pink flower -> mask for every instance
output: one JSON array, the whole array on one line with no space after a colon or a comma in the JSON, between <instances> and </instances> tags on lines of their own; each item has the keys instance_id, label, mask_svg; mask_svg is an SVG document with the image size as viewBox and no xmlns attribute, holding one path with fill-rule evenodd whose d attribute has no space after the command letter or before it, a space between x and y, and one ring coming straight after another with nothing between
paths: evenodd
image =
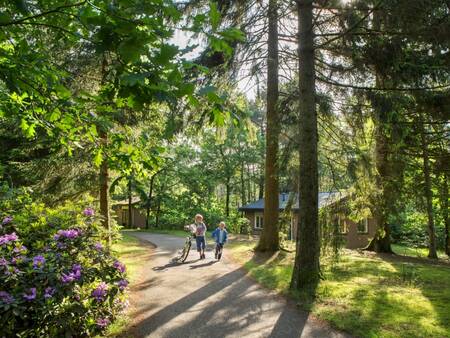
<instances>
[{"instance_id":1,"label":"pink flower","mask_svg":"<svg viewBox=\"0 0 450 338\"><path fill-rule=\"evenodd\" d=\"M93 208L87 207L89 208L84 209L83 214L88 217L90 217L94 216L94 212L95 213Z\"/></svg>"}]
</instances>

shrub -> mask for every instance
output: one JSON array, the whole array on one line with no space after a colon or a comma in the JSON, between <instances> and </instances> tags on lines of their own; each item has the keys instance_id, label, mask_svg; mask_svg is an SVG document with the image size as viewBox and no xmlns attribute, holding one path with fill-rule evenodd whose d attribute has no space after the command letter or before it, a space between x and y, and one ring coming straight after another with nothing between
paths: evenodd
<instances>
[{"instance_id":1,"label":"shrub","mask_svg":"<svg viewBox=\"0 0 450 338\"><path fill-rule=\"evenodd\" d=\"M2 319L0 323L0 332L5 336L36 337L69 337L90 336L102 332L126 306L126 296L125 291L128 283L125 274L125 267L110 254L104 245L105 231L100 227L99 220L92 208L79 205L67 204L61 207L50 209L41 204L31 202L25 193L9 193L9 197L4 193L0 202L1 217L0 236L0 314Z\"/></svg>"}]
</instances>

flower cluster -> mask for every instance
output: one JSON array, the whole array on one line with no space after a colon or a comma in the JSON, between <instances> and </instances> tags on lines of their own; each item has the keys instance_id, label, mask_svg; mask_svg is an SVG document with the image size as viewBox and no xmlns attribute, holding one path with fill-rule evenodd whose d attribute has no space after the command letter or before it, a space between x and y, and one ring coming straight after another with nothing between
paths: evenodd
<instances>
[{"instance_id":1,"label":"flower cluster","mask_svg":"<svg viewBox=\"0 0 450 338\"><path fill-rule=\"evenodd\" d=\"M92 292L92 297L96 299L99 303L100 302L104 301L108 291L108 286L105 282L101 282Z\"/></svg>"},{"instance_id":2,"label":"flower cluster","mask_svg":"<svg viewBox=\"0 0 450 338\"><path fill-rule=\"evenodd\" d=\"M8 327L1 330L3 336L56 336L60 337L76 332L83 336L96 336L108 327L125 307L128 282L125 275L125 265L114 258L98 239L104 237L104 230L92 208L79 209L78 216L74 214L72 206L49 209L39 205L24 205L23 209L15 208L14 214L0 219L0 313L8 319ZM35 231L29 232L30 220L41 220L34 224ZM30 318L25 323L22 318ZM68 304L62 308L61 303ZM0 209L3 203L0 199ZM64 326L59 324L64 320Z\"/></svg>"},{"instance_id":3,"label":"flower cluster","mask_svg":"<svg viewBox=\"0 0 450 338\"><path fill-rule=\"evenodd\" d=\"M70 239L74 239L80 236L81 234L81 232L77 229L70 229L66 230L58 230L54 237L55 240L59 240L63 238Z\"/></svg>"},{"instance_id":4,"label":"flower cluster","mask_svg":"<svg viewBox=\"0 0 450 338\"><path fill-rule=\"evenodd\" d=\"M13 218L12 216L6 216L2 221L2 225L6 225L12 222Z\"/></svg>"},{"instance_id":5,"label":"flower cluster","mask_svg":"<svg viewBox=\"0 0 450 338\"><path fill-rule=\"evenodd\" d=\"M14 231L13 233L4 235L5 236L0 236L0 246L2 246L8 244L17 240L18 238Z\"/></svg>"},{"instance_id":6,"label":"flower cluster","mask_svg":"<svg viewBox=\"0 0 450 338\"><path fill-rule=\"evenodd\" d=\"M61 276L61 282L65 284L68 283L78 280L81 278L81 265L77 264L75 264L72 266L72 270L68 273L62 273Z\"/></svg>"},{"instance_id":7,"label":"flower cluster","mask_svg":"<svg viewBox=\"0 0 450 338\"><path fill-rule=\"evenodd\" d=\"M124 264L118 261L115 261L113 265L114 269L115 268L122 273L124 273L126 270L126 268Z\"/></svg>"},{"instance_id":8,"label":"flower cluster","mask_svg":"<svg viewBox=\"0 0 450 338\"><path fill-rule=\"evenodd\" d=\"M42 255L38 255L33 258L33 268L35 269L39 269L43 267L45 263L46 260L45 259Z\"/></svg>"},{"instance_id":9,"label":"flower cluster","mask_svg":"<svg viewBox=\"0 0 450 338\"><path fill-rule=\"evenodd\" d=\"M5 291L0 291L0 302L2 302L6 304L10 304L14 302L14 297L12 295Z\"/></svg>"},{"instance_id":10,"label":"flower cluster","mask_svg":"<svg viewBox=\"0 0 450 338\"><path fill-rule=\"evenodd\" d=\"M88 217L90 217L94 216L95 213L93 208L87 207L89 208L84 209L83 214Z\"/></svg>"}]
</instances>

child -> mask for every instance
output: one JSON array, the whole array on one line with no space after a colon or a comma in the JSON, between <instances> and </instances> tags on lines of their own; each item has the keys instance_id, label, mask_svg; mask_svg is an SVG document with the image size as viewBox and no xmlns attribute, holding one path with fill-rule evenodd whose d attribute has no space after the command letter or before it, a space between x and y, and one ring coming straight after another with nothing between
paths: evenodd
<instances>
[{"instance_id":1,"label":"child","mask_svg":"<svg viewBox=\"0 0 450 338\"><path fill-rule=\"evenodd\" d=\"M195 235L197 247L197 251L198 251L200 255L200 259L205 259L205 249L206 245L205 238L205 234L207 230L206 226L203 222L203 216L199 214L198 213L195 217L195 223L191 225L191 230Z\"/></svg>"},{"instance_id":2,"label":"child","mask_svg":"<svg viewBox=\"0 0 450 338\"><path fill-rule=\"evenodd\" d=\"M227 232L225 228L225 226L226 226L224 222L220 222L219 227L215 229L212 233L212 237L214 238L216 243L215 254L215 258L219 260L221 259L223 247L227 240Z\"/></svg>"}]
</instances>

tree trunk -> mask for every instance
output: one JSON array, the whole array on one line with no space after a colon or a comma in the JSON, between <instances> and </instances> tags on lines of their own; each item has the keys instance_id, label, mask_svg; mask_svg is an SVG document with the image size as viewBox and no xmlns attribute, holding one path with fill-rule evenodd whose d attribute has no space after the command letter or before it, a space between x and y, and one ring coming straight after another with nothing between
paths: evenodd
<instances>
[{"instance_id":1,"label":"tree trunk","mask_svg":"<svg viewBox=\"0 0 450 338\"><path fill-rule=\"evenodd\" d=\"M153 174L150 180L150 187L148 195L148 197L146 205L146 229L149 229L149 221L151 205L153 192L154 180L156 174L157 173Z\"/></svg>"},{"instance_id":2,"label":"tree trunk","mask_svg":"<svg viewBox=\"0 0 450 338\"><path fill-rule=\"evenodd\" d=\"M130 176L128 179L128 228L132 228L133 224L132 219L132 180Z\"/></svg>"},{"instance_id":3,"label":"tree trunk","mask_svg":"<svg viewBox=\"0 0 450 338\"><path fill-rule=\"evenodd\" d=\"M105 152L103 152L103 156L102 161L100 167L99 177L100 189L99 193L100 205L100 213L102 218L101 223L103 227L107 229L108 235L108 247L111 247L112 243L111 232L110 215L109 211L110 207L109 202L109 171L107 158L105 156ZM106 131L101 127L99 129L99 135L103 146L106 147L108 143L108 135ZM102 78L101 83L102 85L106 82L107 66L107 62L105 57L103 57L102 64Z\"/></svg>"},{"instance_id":4,"label":"tree trunk","mask_svg":"<svg viewBox=\"0 0 450 338\"><path fill-rule=\"evenodd\" d=\"M391 233L390 225L388 219L390 204L389 199L393 198L394 191L390 191L390 184L389 180L391 180L389 166L389 139L386 134L387 116L385 109L387 105L383 104L383 98L374 96L372 100L373 112L373 120L375 127L375 151L376 185L380 193L375 197L373 210L373 214L377 230L375 236L364 250L387 253L392 253L390 237ZM375 68L376 87L382 88L385 84L382 75L382 69ZM373 26L375 30L381 30L381 24L382 15L379 11L375 11L373 21Z\"/></svg>"},{"instance_id":5,"label":"tree trunk","mask_svg":"<svg viewBox=\"0 0 450 338\"><path fill-rule=\"evenodd\" d=\"M109 171L107 159L104 156L101 163L99 176L100 188L99 196L100 202L100 213L102 218L101 221L102 226L107 229L108 235L108 245L111 246L111 240L110 216L109 207L110 209L109 200ZM108 141L108 137L106 132L99 132L102 141L105 147Z\"/></svg>"},{"instance_id":6,"label":"tree trunk","mask_svg":"<svg viewBox=\"0 0 450 338\"><path fill-rule=\"evenodd\" d=\"M245 166L244 162L242 160L241 165L240 179L241 181L241 206L244 206L246 203L246 193L244 176Z\"/></svg>"},{"instance_id":7,"label":"tree trunk","mask_svg":"<svg viewBox=\"0 0 450 338\"><path fill-rule=\"evenodd\" d=\"M449 206L449 195L448 182L449 178L447 174L445 172L443 176L444 180L442 187L441 204L442 216L445 226L445 250L446 254L450 257L450 229Z\"/></svg>"},{"instance_id":8,"label":"tree trunk","mask_svg":"<svg viewBox=\"0 0 450 338\"><path fill-rule=\"evenodd\" d=\"M431 186L431 179L429 159L428 146L422 121L420 121L420 128L422 147L423 168L424 180L424 193L426 201L426 205L428 222L429 246L429 250L428 257L434 259L438 259L437 252L436 237L434 221L433 208L432 202L433 196Z\"/></svg>"},{"instance_id":9,"label":"tree trunk","mask_svg":"<svg viewBox=\"0 0 450 338\"><path fill-rule=\"evenodd\" d=\"M226 194L225 209L226 215L228 218L229 214L230 196L231 190L230 182L230 178L227 178L226 185Z\"/></svg>"},{"instance_id":10,"label":"tree trunk","mask_svg":"<svg viewBox=\"0 0 450 338\"><path fill-rule=\"evenodd\" d=\"M385 133L384 113L379 111L377 104L373 104L376 116L375 120L375 163L377 172L376 175L376 184L380 192L374 203L374 210L373 214L377 230L375 236L364 250L387 253L392 253L390 237L391 230L387 219L389 207L389 195L395 193L388 190L389 173L388 144L389 141Z\"/></svg>"},{"instance_id":11,"label":"tree trunk","mask_svg":"<svg viewBox=\"0 0 450 338\"><path fill-rule=\"evenodd\" d=\"M267 115L266 146L265 170L264 203L264 214L263 219L264 225L257 248L258 251L277 251L279 248L279 235L278 231L279 211L279 193L278 170L278 153L279 123L277 103L279 94L278 83L278 15L277 0L269 0L268 15L268 47L267 70Z\"/></svg>"},{"instance_id":12,"label":"tree trunk","mask_svg":"<svg viewBox=\"0 0 450 338\"><path fill-rule=\"evenodd\" d=\"M298 46L299 68L299 93L300 97L299 108L299 153L300 163L299 186L299 221L297 229L297 239L295 260L291 283L291 289L314 288L320 279L320 244L318 214L318 153L317 146L318 142L317 119L315 96L315 80L313 16L312 0L297 0L299 41Z\"/></svg>"},{"instance_id":13,"label":"tree trunk","mask_svg":"<svg viewBox=\"0 0 450 338\"><path fill-rule=\"evenodd\" d=\"M161 198L158 198L158 202L157 207L156 214L155 227L158 228L159 226L160 213L161 207Z\"/></svg>"}]
</instances>

